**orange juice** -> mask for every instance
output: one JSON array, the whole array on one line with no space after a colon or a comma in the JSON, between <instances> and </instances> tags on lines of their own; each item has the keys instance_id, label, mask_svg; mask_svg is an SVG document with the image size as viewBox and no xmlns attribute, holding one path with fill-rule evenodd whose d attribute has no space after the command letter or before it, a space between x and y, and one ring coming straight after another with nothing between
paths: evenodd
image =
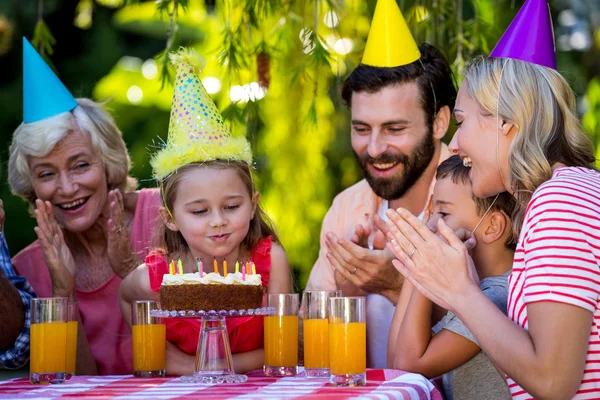
<instances>
[{"instance_id":1,"label":"orange juice","mask_svg":"<svg viewBox=\"0 0 600 400\"><path fill-rule=\"evenodd\" d=\"M67 322L45 322L47 323L31 324L30 331L30 373L39 374L65 372L66 362L67 332Z\"/></svg>"},{"instance_id":2,"label":"orange juice","mask_svg":"<svg viewBox=\"0 0 600 400\"><path fill-rule=\"evenodd\" d=\"M329 330L330 373L333 375L354 374L361 374L366 372L366 324L363 322L350 322L348 323L329 323Z\"/></svg>"},{"instance_id":3,"label":"orange juice","mask_svg":"<svg viewBox=\"0 0 600 400\"><path fill-rule=\"evenodd\" d=\"M67 336L66 359L66 374L75 374L76 370L77 347L78 327L78 321L68 321L67 324Z\"/></svg>"},{"instance_id":4,"label":"orange juice","mask_svg":"<svg viewBox=\"0 0 600 400\"><path fill-rule=\"evenodd\" d=\"M268 316L264 318L264 361L266 366L275 367L296 367L298 362L298 316Z\"/></svg>"},{"instance_id":5,"label":"orange juice","mask_svg":"<svg viewBox=\"0 0 600 400\"><path fill-rule=\"evenodd\" d=\"M163 324L150 324L146 325L133 325L132 330L134 371L160 371L166 369L166 326Z\"/></svg>"},{"instance_id":6,"label":"orange juice","mask_svg":"<svg viewBox=\"0 0 600 400\"><path fill-rule=\"evenodd\" d=\"M317 369L329 368L329 339L328 318L322 319L306 319L303 321L304 325L304 368Z\"/></svg>"}]
</instances>

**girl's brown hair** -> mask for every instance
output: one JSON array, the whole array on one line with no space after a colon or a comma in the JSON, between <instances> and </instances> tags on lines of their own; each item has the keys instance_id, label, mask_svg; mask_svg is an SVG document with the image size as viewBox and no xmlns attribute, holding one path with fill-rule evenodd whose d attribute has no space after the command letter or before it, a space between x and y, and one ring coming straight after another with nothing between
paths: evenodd
<instances>
[{"instance_id":1,"label":"girl's brown hair","mask_svg":"<svg viewBox=\"0 0 600 400\"><path fill-rule=\"evenodd\" d=\"M187 171L196 168L231 169L235 169L238 175L242 180L252 200L256 191L249 164L239 161L228 161L216 160L211 162L195 163L189 164L182 167L162 181L161 186L162 202L164 207L168 210L173 210L173 206L176 198L176 194L183 175ZM241 245L246 251L251 251L263 237L271 236L273 241L280 244L278 237L275 231L273 223L262 209L259 203L257 203L254 217L250 222L249 231ZM183 253L187 251L188 246L182 234L178 231L172 231L164 224L162 224L157 233L158 242L160 247L170 254L174 252Z\"/></svg>"}]
</instances>

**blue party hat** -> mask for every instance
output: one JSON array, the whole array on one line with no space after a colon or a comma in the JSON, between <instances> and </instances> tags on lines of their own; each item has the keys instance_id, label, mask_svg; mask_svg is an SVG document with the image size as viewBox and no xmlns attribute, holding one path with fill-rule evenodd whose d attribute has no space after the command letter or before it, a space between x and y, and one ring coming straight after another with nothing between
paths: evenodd
<instances>
[{"instance_id":1,"label":"blue party hat","mask_svg":"<svg viewBox=\"0 0 600 400\"><path fill-rule=\"evenodd\" d=\"M23 37L23 123L30 123L49 118L59 114L73 110L78 104L75 99L68 90L25 37Z\"/></svg>"}]
</instances>

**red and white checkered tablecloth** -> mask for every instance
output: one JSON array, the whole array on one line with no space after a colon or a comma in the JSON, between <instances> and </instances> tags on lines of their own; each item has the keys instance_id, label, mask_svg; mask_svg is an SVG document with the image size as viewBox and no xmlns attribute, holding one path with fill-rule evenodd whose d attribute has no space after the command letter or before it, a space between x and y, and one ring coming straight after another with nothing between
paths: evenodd
<instances>
[{"instance_id":1,"label":"red and white checkered tablecloth","mask_svg":"<svg viewBox=\"0 0 600 400\"><path fill-rule=\"evenodd\" d=\"M179 378L165 378L145 379L128 376L78 376L61 385L31 385L26 377L0 382L0 399L64 399L68 398L91 399L104 399L113 398L134 400L167 399L238 399L296 398L301 399L364 399L443 400L442 395L432 383L421 375L394 370L375 369L367 371L367 385L360 387L333 387L328 385L328 378L305 379L302 373L295 377L275 378L265 377L260 370L248 374L249 380L243 384L202 385L181 383Z\"/></svg>"}]
</instances>

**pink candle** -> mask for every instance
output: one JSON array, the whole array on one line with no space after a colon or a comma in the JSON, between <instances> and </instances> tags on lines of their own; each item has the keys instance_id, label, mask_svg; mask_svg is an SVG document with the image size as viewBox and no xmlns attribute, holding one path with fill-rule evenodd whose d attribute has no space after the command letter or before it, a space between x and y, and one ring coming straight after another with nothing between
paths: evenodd
<instances>
[{"instance_id":1,"label":"pink candle","mask_svg":"<svg viewBox=\"0 0 600 400\"><path fill-rule=\"evenodd\" d=\"M242 280L245 281L246 270L246 266L244 264L242 267Z\"/></svg>"}]
</instances>

